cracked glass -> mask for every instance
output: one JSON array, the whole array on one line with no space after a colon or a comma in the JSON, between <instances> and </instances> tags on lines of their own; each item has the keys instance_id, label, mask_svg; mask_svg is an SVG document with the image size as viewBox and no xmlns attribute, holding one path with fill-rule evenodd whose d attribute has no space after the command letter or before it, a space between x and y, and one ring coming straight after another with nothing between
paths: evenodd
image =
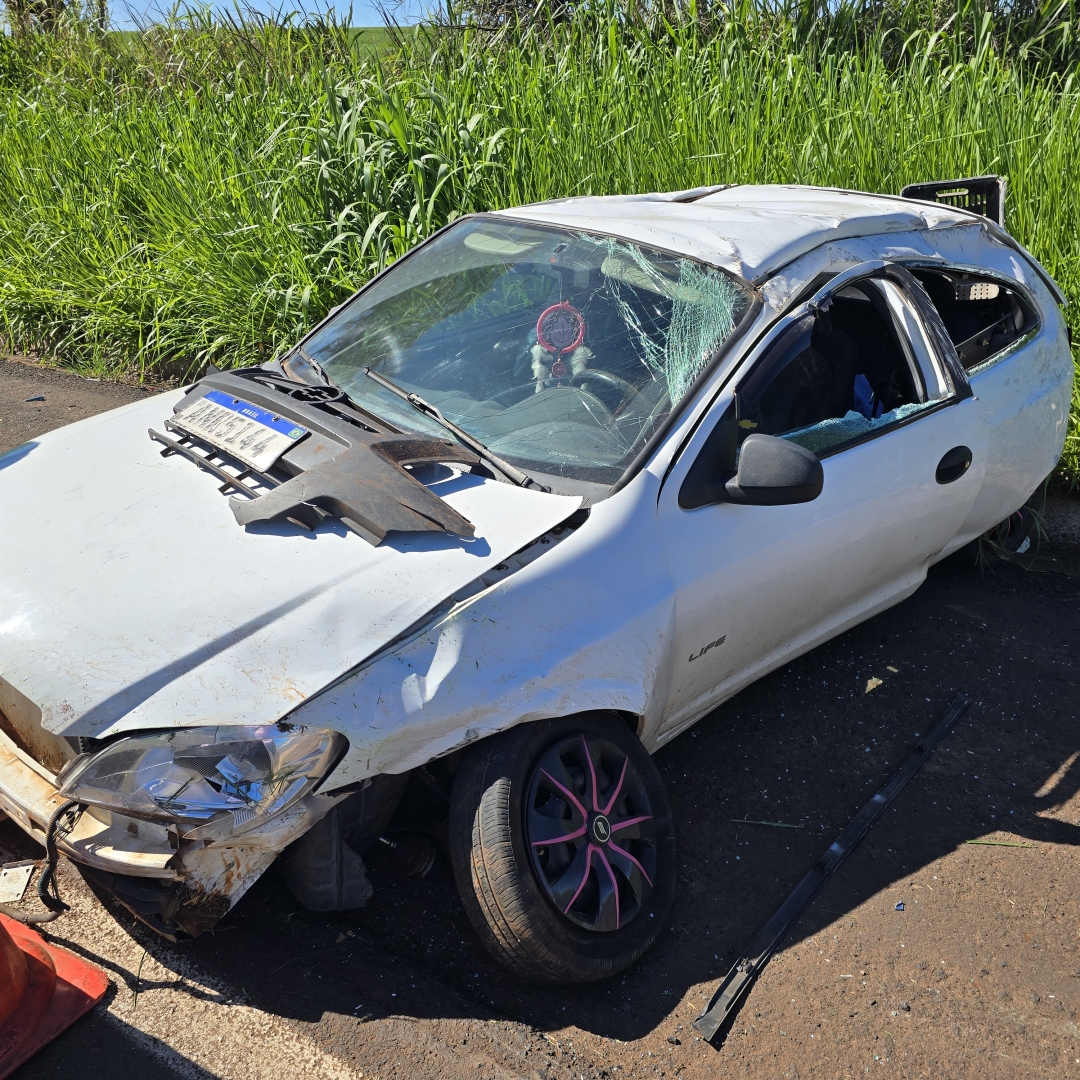
<instances>
[{"instance_id":1,"label":"cracked glass","mask_svg":"<svg viewBox=\"0 0 1080 1080\"><path fill-rule=\"evenodd\" d=\"M606 484L614 483L734 331L753 300L748 286L720 269L625 240L573 230L538 226L505 219L477 218L461 222L415 252L372 283L304 343L304 348L355 401L404 429L442 430L363 374L367 366L437 406L444 415L500 455L529 472Z\"/></svg>"}]
</instances>

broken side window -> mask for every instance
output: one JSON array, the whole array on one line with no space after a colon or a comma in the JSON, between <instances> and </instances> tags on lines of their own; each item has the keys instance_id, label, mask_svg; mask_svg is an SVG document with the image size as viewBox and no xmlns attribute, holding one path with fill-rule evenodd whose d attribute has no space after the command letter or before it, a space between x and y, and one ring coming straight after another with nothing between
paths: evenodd
<instances>
[{"instance_id":1,"label":"broken side window","mask_svg":"<svg viewBox=\"0 0 1080 1080\"><path fill-rule=\"evenodd\" d=\"M796 341L787 341L780 355L771 356L747 379L738 393L739 443L753 432L785 437L821 455L932 406L949 391L931 362L898 333L893 310L906 301L893 283L867 279L848 286L836 293L829 308L806 320L802 334Z\"/></svg>"},{"instance_id":2,"label":"broken side window","mask_svg":"<svg viewBox=\"0 0 1080 1080\"><path fill-rule=\"evenodd\" d=\"M911 268L911 272L920 280L930 296L955 346L961 362L969 373L992 361L1012 343L1038 328L1038 317L1031 305L1018 291L995 279L956 269Z\"/></svg>"}]
</instances>

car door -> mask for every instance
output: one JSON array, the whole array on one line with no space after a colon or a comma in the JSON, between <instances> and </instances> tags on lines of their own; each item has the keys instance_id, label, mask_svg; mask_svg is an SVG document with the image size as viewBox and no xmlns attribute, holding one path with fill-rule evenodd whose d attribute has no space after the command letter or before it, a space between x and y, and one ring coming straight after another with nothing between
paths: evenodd
<instances>
[{"instance_id":1,"label":"car door","mask_svg":"<svg viewBox=\"0 0 1080 1080\"><path fill-rule=\"evenodd\" d=\"M666 480L658 506L661 540L676 589L675 659L663 732L667 738L757 676L906 596L924 579L928 565L959 530L977 496L985 464L986 431L949 338L921 286L903 268L879 263L856 267L836 277L808 302L785 317L745 361L717 398ZM819 455L825 477L822 491L813 501L783 505L743 505L725 499L722 481L736 466L740 443L753 431L795 441Z\"/></svg>"},{"instance_id":2,"label":"car door","mask_svg":"<svg viewBox=\"0 0 1080 1080\"><path fill-rule=\"evenodd\" d=\"M1026 286L998 271L978 270L938 260L909 267L926 289L955 347L987 422L988 442L987 470L981 493L963 531L966 536L978 535L998 525L1023 504L1054 467L1066 436L1074 370L1067 330L1054 296L1036 279Z\"/></svg>"}]
</instances>

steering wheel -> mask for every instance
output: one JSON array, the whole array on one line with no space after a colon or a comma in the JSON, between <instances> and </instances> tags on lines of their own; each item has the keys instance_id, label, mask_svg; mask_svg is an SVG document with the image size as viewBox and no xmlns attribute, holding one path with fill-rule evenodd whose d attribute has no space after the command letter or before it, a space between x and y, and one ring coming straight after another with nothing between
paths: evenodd
<instances>
[{"instance_id":1,"label":"steering wheel","mask_svg":"<svg viewBox=\"0 0 1080 1080\"><path fill-rule=\"evenodd\" d=\"M597 394L614 414L623 403L637 393L637 388L627 380L605 370L588 368L568 378L569 385L583 385L590 382L600 383L603 390Z\"/></svg>"}]
</instances>

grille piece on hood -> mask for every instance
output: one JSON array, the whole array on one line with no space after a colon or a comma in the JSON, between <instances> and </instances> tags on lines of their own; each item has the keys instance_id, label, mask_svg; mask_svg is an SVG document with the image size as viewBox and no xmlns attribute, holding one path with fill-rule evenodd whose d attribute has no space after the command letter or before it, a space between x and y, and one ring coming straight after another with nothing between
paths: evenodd
<instances>
[{"instance_id":1,"label":"grille piece on hood","mask_svg":"<svg viewBox=\"0 0 1080 1080\"><path fill-rule=\"evenodd\" d=\"M232 501L233 514L241 525L286 518L313 529L326 515L334 516L374 544L380 543L388 531L445 531L469 538L474 535L474 526L408 473L403 466L409 464L454 462L474 465L480 459L473 453L443 440L407 435L374 435L369 439L359 440L336 457L289 480L251 502Z\"/></svg>"},{"instance_id":2,"label":"grille piece on hood","mask_svg":"<svg viewBox=\"0 0 1080 1080\"><path fill-rule=\"evenodd\" d=\"M165 424L179 439L172 439L150 429L150 437L164 444L163 456L179 453L223 481L221 491L234 490L247 498L230 500L234 515L240 525L286 520L311 530L328 517L334 517L376 546L391 531L418 532L447 532L464 537L474 536L474 526L408 472L405 466L433 463L480 464L479 456L463 446L431 436L390 430L374 431L360 411L354 419L340 401L307 400L281 393L260 369L237 374L215 373L198 382L173 410L178 414L212 390L220 390L300 424L311 432L307 439L282 455L271 469L259 472L239 462L232 473L223 467L232 458L204 439L185 432L175 419Z\"/></svg>"}]
</instances>

